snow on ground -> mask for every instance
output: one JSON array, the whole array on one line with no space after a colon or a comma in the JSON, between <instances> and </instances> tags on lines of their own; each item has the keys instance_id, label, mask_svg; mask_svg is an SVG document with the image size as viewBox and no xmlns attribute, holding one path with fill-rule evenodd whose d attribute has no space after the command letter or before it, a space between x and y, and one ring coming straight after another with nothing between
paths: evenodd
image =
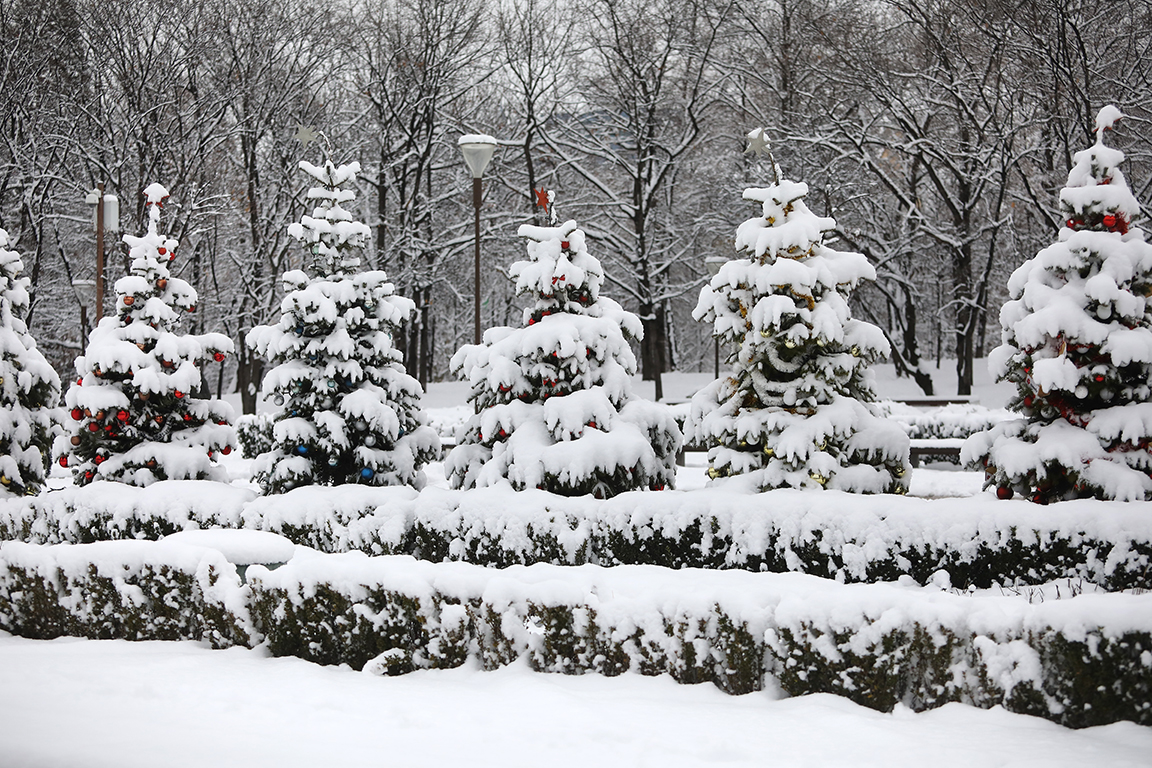
<instances>
[{"instance_id":1,"label":"snow on ground","mask_svg":"<svg viewBox=\"0 0 1152 768\"><path fill-rule=\"evenodd\" d=\"M668 677L535 674L521 664L489 673L472 668L418 672L394 679L315 665L293 658L268 659L258 650L211 651L192 642L30 641L0 633L0 765L10 768L82 765L91 768L210 766L217 768L458 765L481 766L696 766L718 763L734 766L985 766L1104 767L1147 766L1152 752L1152 729L1125 723L1073 731L1036 718L954 704L918 715L904 709L885 715L827 694L781 699L768 692L729 697L711 685L681 686Z\"/></svg>"}]
</instances>

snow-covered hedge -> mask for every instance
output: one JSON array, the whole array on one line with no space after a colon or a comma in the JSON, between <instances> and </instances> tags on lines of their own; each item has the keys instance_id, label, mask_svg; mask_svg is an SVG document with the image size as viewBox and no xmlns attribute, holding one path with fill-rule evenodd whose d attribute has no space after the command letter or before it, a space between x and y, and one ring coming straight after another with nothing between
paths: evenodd
<instances>
[{"instance_id":1,"label":"snow-covered hedge","mask_svg":"<svg viewBox=\"0 0 1152 768\"><path fill-rule=\"evenodd\" d=\"M951 404L929 407L916 407L895 401L878 401L876 405L884 417L899 424L911 439L949 439L966 438L972 434L986 430L1003 421L1017 418L1019 414L1003 409L991 409L975 404Z\"/></svg>"},{"instance_id":2,"label":"snow-covered hedge","mask_svg":"<svg viewBox=\"0 0 1152 768\"><path fill-rule=\"evenodd\" d=\"M1081 579L1109 590L1152 587L1152 515L1145 504L1075 500L1042 507L1022 501L999 501L987 494L966 498L929 500L891 496L861 498L836 492L813 493L785 490L754 494L715 490L626 493L612 499L566 498L535 490L516 492L500 487L463 492L432 488L417 492L409 488L311 487L267 497L218 483L164 482L140 490L106 482L0 503L0 538L45 543L160 537L179 530L204 527L247 528L279 533L298 543L329 552L361 550L370 554L409 554L430 561L457 560L498 568L516 564L631 564L804 573L851 582L891 581L908 574L922 584L937 570L946 569L956 587L1043 583L1065 578Z\"/></svg>"},{"instance_id":3,"label":"snow-covered hedge","mask_svg":"<svg viewBox=\"0 0 1152 768\"><path fill-rule=\"evenodd\" d=\"M275 420L272 414L263 413L261 414L246 414L237 418L235 424L238 442L243 456L247 458L254 458L272 449Z\"/></svg>"},{"instance_id":4,"label":"snow-covered hedge","mask_svg":"<svg viewBox=\"0 0 1152 768\"><path fill-rule=\"evenodd\" d=\"M288 564L276 570L251 565L244 586L228 564L205 548L162 542L116 542L48 547L9 542L0 546L0 628L25 636L164 637L208 638L216 645L264 643L272 653L388 674L458 666L471 657L488 670L523 659L532 669L572 674L667 673L684 683L712 682L731 694L778 686L791 695L828 691L887 712L899 701L918 711L955 701L1031 713L1075 728L1125 719L1152 726L1152 594L1089 594L1038 603L1023 595L965 594L939 587L896 584L842 584L805 575L667 569L649 566L599 567L516 566L505 570L350 553L329 556L299 547Z\"/></svg>"},{"instance_id":5,"label":"snow-covered hedge","mask_svg":"<svg viewBox=\"0 0 1152 768\"><path fill-rule=\"evenodd\" d=\"M248 611L238 583L236 568L217 550L165 542L127 541L45 547L9 541L0 546L0 628L31 638L48 639L64 635L103 639L156 640L194 639L207 641L217 648L250 643L254 634L247 621Z\"/></svg>"}]
</instances>

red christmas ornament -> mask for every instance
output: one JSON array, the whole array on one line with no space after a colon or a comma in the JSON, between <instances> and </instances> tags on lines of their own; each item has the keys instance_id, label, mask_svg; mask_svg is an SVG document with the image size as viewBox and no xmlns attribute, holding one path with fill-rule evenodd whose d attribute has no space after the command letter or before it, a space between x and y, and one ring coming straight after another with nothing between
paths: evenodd
<instances>
[{"instance_id":1,"label":"red christmas ornament","mask_svg":"<svg viewBox=\"0 0 1152 768\"><path fill-rule=\"evenodd\" d=\"M1076 222L1072 219L1068 219L1065 225L1069 228L1073 228Z\"/></svg>"},{"instance_id":2,"label":"red christmas ornament","mask_svg":"<svg viewBox=\"0 0 1152 768\"><path fill-rule=\"evenodd\" d=\"M160 278L156 284L157 288L162 291L167 288L168 280L165 278Z\"/></svg>"},{"instance_id":3,"label":"red christmas ornament","mask_svg":"<svg viewBox=\"0 0 1152 768\"><path fill-rule=\"evenodd\" d=\"M569 241L561 241L561 247L566 250L569 249L570 245Z\"/></svg>"},{"instance_id":4,"label":"red christmas ornament","mask_svg":"<svg viewBox=\"0 0 1152 768\"><path fill-rule=\"evenodd\" d=\"M133 296L130 295L123 298L123 303L127 306L133 305L135 300Z\"/></svg>"},{"instance_id":5,"label":"red christmas ornament","mask_svg":"<svg viewBox=\"0 0 1152 768\"><path fill-rule=\"evenodd\" d=\"M184 397L184 393L179 390L175 390L173 394L175 398L179 399Z\"/></svg>"},{"instance_id":6,"label":"red christmas ornament","mask_svg":"<svg viewBox=\"0 0 1152 768\"><path fill-rule=\"evenodd\" d=\"M1023 399L1023 403L1025 407L1030 408L1032 407L1034 400L1030 394Z\"/></svg>"},{"instance_id":7,"label":"red christmas ornament","mask_svg":"<svg viewBox=\"0 0 1152 768\"><path fill-rule=\"evenodd\" d=\"M595 421L588 421L587 426L593 429L597 429L597 425Z\"/></svg>"},{"instance_id":8,"label":"red christmas ornament","mask_svg":"<svg viewBox=\"0 0 1152 768\"><path fill-rule=\"evenodd\" d=\"M192 420L192 416L189 414L184 414L183 419L185 422L189 422Z\"/></svg>"},{"instance_id":9,"label":"red christmas ornament","mask_svg":"<svg viewBox=\"0 0 1152 768\"><path fill-rule=\"evenodd\" d=\"M89 422L88 427L89 431L94 432L99 431L100 427L97 423L93 422Z\"/></svg>"},{"instance_id":10,"label":"red christmas ornament","mask_svg":"<svg viewBox=\"0 0 1152 768\"><path fill-rule=\"evenodd\" d=\"M228 455L230 454L232 450L230 446L225 446L221 449L221 453L224 455Z\"/></svg>"},{"instance_id":11,"label":"red christmas ornament","mask_svg":"<svg viewBox=\"0 0 1152 768\"><path fill-rule=\"evenodd\" d=\"M1094 376L1094 381L1098 383L1104 382L1105 378L1102 374L1098 374Z\"/></svg>"},{"instance_id":12,"label":"red christmas ornament","mask_svg":"<svg viewBox=\"0 0 1152 768\"><path fill-rule=\"evenodd\" d=\"M168 252L167 251L165 247L162 246L158 248L158 252L160 255L164 255Z\"/></svg>"},{"instance_id":13,"label":"red christmas ornament","mask_svg":"<svg viewBox=\"0 0 1152 768\"><path fill-rule=\"evenodd\" d=\"M213 357L216 362L222 362L225 358L225 354L221 352L216 352Z\"/></svg>"},{"instance_id":14,"label":"red christmas ornament","mask_svg":"<svg viewBox=\"0 0 1152 768\"><path fill-rule=\"evenodd\" d=\"M997 488L996 494L998 499L1003 500L1011 499L1014 494L1013 488L1006 486L1001 486Z\"/></svg>"},{"instance_id":15,"label":"red christmas ornament","mask_svg":"<svg viewBox=\"0 0 1152 768\"><path fill-rule=\"evenodd\" d=\"M77 407L72 409L71 413L71 417L75 420L81 420L83 416L83 413L81 409Z\"/></svg>"},{"instance_id":16,"label":"red christmas ornament","mask_svg":"<svg viewBox=\"0 0 1152 768\"><path fill-rule=\"evenodd\" d=\"M93 472L91 471L86 471L85 474L85 478L88 482L89 481L93 478Z\"/></svg>"},{"instance_id":17,"label":"red christmas ornament","mask_svg":"<svg viewBox=\"0 0 1152 768\"><path fill-rule=\"evenodd\" d=\"M117 414L117 420L123 423L127 421L129 417L128 411L124 410L120 410Z\"/></svg>"},{"instance_id":18,"label":"red christmas ornament","mask_svg":"<svg viewBox=\"0 0 1152 768\"><path fill-rule=\"evenodd\" d=\"M102 463L105 459L105 457L100 455L96 455L94 458L94 463L98 465Z\"/></svg>"},{"instance_id":19,"label":"red christmas ornament","mask_svg":"<svg viewBox=\"0 0 1152 768\"><path fill-rule=\"evenodd\" d=\"M58 462L61 467L68 467L68 456L60 456Z\"/></svg>"},{"instance_id":20,"label":"red christmas ornament","mask_svg":"<svg viewBox=\"0 0 1152 768\"><path fill-rule=\"evenodd\" d=\"M1117 220L1115 214L1106 214L1103 218L1104 225L1110 229L1115 226Z\"/></svg>"},{"instance_id":21,"label":"red christmas ornament","mask_svg":"<svg viewBox=\"0 0 1152 768\"><path fill-rule=\"evenodd\" d=\"M191 306L189 306L187 310L189 313L193 313L195 310L195 306L193 305Z\"/></svg>"},{"instance_id":22,"label":"red christmas ornament","mask_svg":"<svg viewBox=\"0 0 1152 768\"><path fill-rule=\"evenodd\" d=\"M535 318L530 318L528 322L528 325L532 325L536 322Z\"/></svg>"}]
</instances>

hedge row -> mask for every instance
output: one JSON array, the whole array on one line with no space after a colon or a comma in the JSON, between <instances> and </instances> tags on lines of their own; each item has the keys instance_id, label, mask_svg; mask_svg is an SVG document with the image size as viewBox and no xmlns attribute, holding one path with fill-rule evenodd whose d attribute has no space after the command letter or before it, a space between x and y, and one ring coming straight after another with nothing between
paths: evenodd
<instances>
[{"instance_id":1,"label":"hedge row","mask_svg":"<svg viewBox=\"0 0 1152 768\"><path fill-rule=\"evenodd\" d=\"M711 682L736 695L775 684L791 696L826 691L885 712L900 702L919 712L954 700L984 707L998 705L1076 728L1127 719L1152 726L1152 595L1094 595L1032 605L1024 598L973 596L886 584L844 585L803 575L669 570L645 566L616 568L533 566L499 571L458 563L434 564L403 557L369 558L359 553L325 555L304 550L278 571L252 565L247 585L211 550L160 543L128 542L49 547L8 542L0 547L0 627L15 634L45 638L65 634L136 639L206 639L216 646L264 643L273 654L395 675L416 669L457 667L472 658L489 670L523 658L536 671L667 674L684 683Z\"/></svg>"},{"instance_id":2,"label":"hedge row","mask_svg":"<svg viewBox=\"0 0 1152 768\"><path fill-rule=\"evenodd\" d=\"M460 492L429 488L420 493L408 488L310 487L271 497L257 497L251 491L209 482L171 481L140 489L107 482L0 503L0 538L38 543L86 543L91 541L161 537L187 528L248 528L280 533L295 542L326 552L359 550L371 554L409 554L428 561L458 560L493 567L539 563L620 565L631 564L803 573L850 582L892 581L905 574L924 584L937 570L946 569L954 586L1029 585L1069 578L1086 581L1111 591L1152 587L1152 516L1147 505L1077 500L1041 507L1022 501L998 501L986 494L972 498L931 500L886 496L848 498L837 492L775 491L756 495L722 491L630 493L605 501L497 488Z\"/></svg>"}]
</instances>

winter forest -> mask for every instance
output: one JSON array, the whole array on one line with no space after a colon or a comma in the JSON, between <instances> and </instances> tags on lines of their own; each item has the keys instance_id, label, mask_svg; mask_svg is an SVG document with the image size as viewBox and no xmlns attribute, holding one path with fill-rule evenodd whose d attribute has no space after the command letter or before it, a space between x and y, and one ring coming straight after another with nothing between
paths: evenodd
<instances>
[{"instance_id":1,"label":"winter forest","mask_svg":"<svg viewBox=\"0 0 1152 768\"><path fill-rule=\"evenodd\" d=\"M1092 142L1096 109L1113 102L1128 116L1109 141L1122 150L1136 199L1151 201L1152 5L1142 0L967 3L956 0L654 0L519 0L495 5L476 0L381 0L315 4L280 0L116 0L2 0L0 221L31 279L28 325L50 362L66 379L82 346L81 307L70 283L94 277L94 235L86 193L100 183L120 198L122 231L139 232L145 223L144 186L160 180L171 194L162 228L183 247L172 269L201 295L191 331L225 333L237 352L205 370L205 384L216 394L239 391L245 413L253 411L265 364L242 342L249 330L279 317L281 275L302 266L303 252L286 230L304 208L308 183L297 162L359 162L355 216L369 225L364 266L382 269L415 307L395 339L409 373L422 384L450 378L450 358L471 334L473 217L469 175L455 142L462 133L490 133L501 144L483 179L481 326L504 325L523 311L507 269L522 253L517 227L545 221L533 189L558 189L564 216L579 220L605 270L606 289L643 322L643 340L635 350L645 379L667 370L711 370L711 328L691 318L709 257L734 255L733 231L755 207L739 201L742 188L764 183L765 166L743 151L748 128L762 125L787 176L809 184L808 207L838 223L830 239L867 257L878 276L853 294L853 312L884 330L898 371L914 378L925 393L941 394L931 361L956 360L959 395L970 392L973 364L999 342L997 316L1010 272L1052 240L1063 223L1058 198L1075 150ZM129 270L127 247L110 235L105 313L112 311L112 284ZM297 139L301 126L326 137L306 145Z\"/></svg>"}]
</instances>

